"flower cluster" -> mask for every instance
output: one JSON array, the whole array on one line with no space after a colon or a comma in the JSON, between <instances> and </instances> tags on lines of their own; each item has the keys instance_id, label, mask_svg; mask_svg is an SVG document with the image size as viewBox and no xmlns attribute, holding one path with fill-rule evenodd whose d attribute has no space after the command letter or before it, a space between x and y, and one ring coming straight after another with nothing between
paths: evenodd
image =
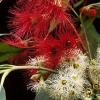
<instances>
[{"instance_id":1,"label":"flower cluster","mask_svg":"<svg viewBox=\"0 0 100 100\"><path fill-rule=\"evenodd\" d=\"M74 49L78 48L83 49L82 47L83 45L76 29L75 28L74 24L69 11L69 7L67 4L65 4L64 0L23 0L19 0L17 3L17 5L10 9L9 12L11 13L12 17L11 17L8 25L11 29L11 34L8 35L1 39L0 40L1 40L6 43L19 48L23 48L27 50L28 50L28 54L32 49L35 51L35 57L38 56L46 56L46 59L47 57L49 64L45 67L54 68L55 68L59 62L64 53L66 53L66 55L69 59L72 55L69 52ZM27 55L25 56L29 56L31 55Z\"/></svg>"},{"instance_id":2,"label":"flower cluster","mask_svg":"<svg viewBox=\"0 0 100 100\"><path fill-rule=\"evenodd\" d=\"M47 87L46 89L50 95L52 97L56 100L60 99L61 100L70 100L71 98L75 99L79 98L83 99L84 97L84 95L83 95L87 85L87 87L91 87L91 86L89 82L86 78L86 72L85 74L86 69L88 66L88 58L80 52L76 57L76 59L74 59L74 61L67 62L63 61L64 64L61 64L59 69L58 70L58 74L52 74L46 81Z\"/></svg>"},{"instance_id":3,"label":"flower cluster","mask_svg":"<svg viewBox=\"0 0 100 100\"><path fill-rule=\"evenodd\" d=\"M70 100L70 98L76 99L80 98L84 100L84 96L85 98L86 96L85 92L89 90L87 89L91 89L91 85L87 79L87 76L86 71L89 65L89 60L87 56L83 54L80 50L76 50L75 52L77 52L75 59L74 59L69 62L64 59L63 58L60 64L59 62L59 67L56 71L58 72L55 74L51 74L46 81L42 81L42 83L41 85L41 81L37 82L32 82L34 83L29 84L28 88L32 88L30 89L33 90L37 92L41 91L41 89L42 89L48 93L54 100L59 100L57 99L64 100ZM92 94L93 93L89 94L92 95Z\"/></svg>"},{"instance_id":4,"label":"flower cluster","mask_svg":"<svg viewBox=\"0 0 100 100\"><path fill-rule=\"evenodd\" d=\"M92 98L94 89L96 91L100 90L100 67L99 69L100 65L99 61L100 53L100 48L98 48L97 51L97 56L96 60L89 60L89 58L79 50L75 50L74 53L74 59L72 59L69 61L66 60L65 56L61 59L57 69L56 68L57 73L53 73L47 78L49 79L43 80L43 76L41 81L41 78L40 81L35 81L31 82L28 86L28 89L32 89L30 90L38 92L42 90L46 91L49 95L51 97L55 100L70 100L72 98L76 100L79 99L86 100ZM31 65L32 63L33 59L32 61L31 59ZM35 63L34 61L33 63Z\"/></svg>"}]
</instances>

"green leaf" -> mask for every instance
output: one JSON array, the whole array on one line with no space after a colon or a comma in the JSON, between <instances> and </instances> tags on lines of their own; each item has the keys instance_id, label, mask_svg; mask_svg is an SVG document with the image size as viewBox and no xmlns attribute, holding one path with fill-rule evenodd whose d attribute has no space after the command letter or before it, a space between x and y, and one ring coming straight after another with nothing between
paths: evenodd
<instances>
[{"instance_id":1,"label":"green leaf","mask_svg":"<svg viewBox=\"0 0 100 100\"><path fill-rule=\"evenodd\" d=\"M0 43L0 52L3 53L14 52L18 52L22 50L22 49L14 47L4 43Z\"/></svg>"},{"instance_id":2,"label":"green leaf","mask_svg":"<svg viewBox=\"0 0 100 100\"><path fill-rule=\"evenodd\" d=\"M39 92L40 93L36 95L35 100L54 100L43 90L42 90Z\"/></svg>"},{"instance_id":3,"label":"green leaf","mask_svg":"<svg viewBox=\"0 0 100 100\"><path fill-rule=\"evenodd\" d=\"M95 57L97 46L98 48L98 44L100 44L100 36L98 32L96 30L93 24L87 29L87 35L90 46L91 53L93 58Z\"/></svg>"},{"instance_id":4,"label":"green leaf","mask_svg":"<svg viewBox=\"0 0 100 100\"><path fill-rule=\"evenodd\" d=\"M11 57L16 55L17 54L21 51L23 50L21 48L17 48L4 43L0 43L0 63L6 61Z\"/></svg>"},{"instance_id":5,"label":"green leaf","mask_svg":"<svg viewBox=\"0 0 100 100\"><path fill-rule=\"evenodd\" d=\"M100 2L91 4L89 4L94 6L96 7L99 7L100 9Z\"/></svg>"},{"instance_id":6,"label":"green leaf","mask_svg":"<svg viewBox=\"0 0 100 100\"><path fill-rule=\"evenodd\" d=\"M6 100L6 96L4 88L2 88L2 90L0 92L0 100Z\"/></svg>"},{"instance_id":7,"label":"green leaf","mask_svg":"<svg viewBox=\"0 0 100 100\"><path fill-rule=\"evenodd\" d=\"M81 23L83 27L82 27L81 31L84 35L85 32L86 34L89 45L90 50L92 57L93 58L94 58L96 54L96 50L98 46L99 43L100 45L100 36L98 32L97 33L96 29L94 25L93 26L94 18L89 18L82 16L81 20L83 20L81 22L83 23ZM82 31L83 31L84 32L82 32Z\"/></svg>"},{"instance_id":8,"label":"green leaf","mask_svg":"<svg viewBox=\"0 0 100 100\"><path fill-rule=\"evenodd\" d=\"M10 53L7 53L0 55L0 63L6 61L11 57L17 54L18 53L12 53L14 52Z\"/></svg>"}]
</instances>

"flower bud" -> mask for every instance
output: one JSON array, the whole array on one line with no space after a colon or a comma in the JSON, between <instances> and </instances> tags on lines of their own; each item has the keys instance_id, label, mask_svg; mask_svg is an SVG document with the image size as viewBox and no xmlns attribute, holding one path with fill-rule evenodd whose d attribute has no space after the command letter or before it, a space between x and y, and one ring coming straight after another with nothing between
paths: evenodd
<instances>
[{"instance_id":1,"label":"flower bud","mask_svg":"<svg viewBox=\"0 0 100 100\"><path fill-rule=\"evenodd\" d=\"M96 8L92 6L88 7L84 7L80 9L80 12L84 15L94 17L98 14L97 13Z\"/></svg>"},{"instance_id":2,"label":"flower bud","mask_svg":"<svg viewBox=\"0 0 100 100\"><path fill-rule=\"evenodd\" d=\"M97 13L96 8L92 7L89 9L89 16L94 17L98 14Z\"/></svg>"}]
</instances>

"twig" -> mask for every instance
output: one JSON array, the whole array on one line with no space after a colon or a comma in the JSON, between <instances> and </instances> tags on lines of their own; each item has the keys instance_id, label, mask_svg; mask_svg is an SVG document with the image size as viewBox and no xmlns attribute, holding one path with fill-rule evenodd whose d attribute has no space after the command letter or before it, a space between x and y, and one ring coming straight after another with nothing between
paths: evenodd
<instances>
[{"instance_id":1,"label":"twig","mask_svg":"<svg viewBox=\"0 0 100 100\"><path fill-rule=\"evenodd\" d=\"M15 66L11 69L15 70L26 69L30 69L43 70L48 71L53 73L57 73L58 72L51 69L42 67L38 67L28 66Z\"/></svg>"}]
</instances>

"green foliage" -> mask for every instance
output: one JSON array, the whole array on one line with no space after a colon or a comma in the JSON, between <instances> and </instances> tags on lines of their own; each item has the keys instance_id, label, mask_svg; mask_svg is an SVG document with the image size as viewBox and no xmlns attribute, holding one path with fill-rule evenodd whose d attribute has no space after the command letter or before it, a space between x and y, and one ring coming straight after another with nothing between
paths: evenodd
<instances>
[{"instance_id":1,"label":"green foliage","mask_svg":"<svg viewBox=\"0 0 100 100\"><path fill-rule=\"evenodd\" d=\"M11 57L19 53L22 49L11 46L4 43L0 43L0 63L6 61Z\"/></svg>"},{"instance_id":2,"label":"green foliage","mask_svg":"<svg viewBox=\"0 0 100 100\"><path fill-rule=\"evenodd\" d=\"M93 24L91 24L87 29L87 35L88 39L91 52L93 59L95 57L97 48L100 43L100 36L96 30Z\"/></svg>"},{"instance_id":3,"label":"green foliage","mask_svg":"<svg viewBox=\"0 0 100 100\"><path fill-rule=\"evenodd\" d=\"M90 55L91 53L92 58L95 58L96 52L96 50L98 46L100 43L100 33L98 33L93 23L94 21L97 17L94 17L84 16L80 14L81 28L81 32L80 32L82 36L82 33L85 37L86 42L88 46L87 47L87 51L91 50L90 51Z\"/></svg>"},{"instance_id":4,"label":"green foliage","mask_svg":"<svg viewBox=\"0 0 100 100\"><path fill-rule=\"evenodd\" d=\"M8 45L4 43L0 43L0 52L3 53L8 53L15 52L19 52L21 49Z\"/></svg>"},{"instance_id":5,"label":"green foliage","mask_svg":"<svg viewBox=\"0 0 100 100\"><path fill-rule=\"evenodd\" d=\"M100 8L100 2L91 4L89 4L94 6Z\"/></svg>"}]
</instances>

